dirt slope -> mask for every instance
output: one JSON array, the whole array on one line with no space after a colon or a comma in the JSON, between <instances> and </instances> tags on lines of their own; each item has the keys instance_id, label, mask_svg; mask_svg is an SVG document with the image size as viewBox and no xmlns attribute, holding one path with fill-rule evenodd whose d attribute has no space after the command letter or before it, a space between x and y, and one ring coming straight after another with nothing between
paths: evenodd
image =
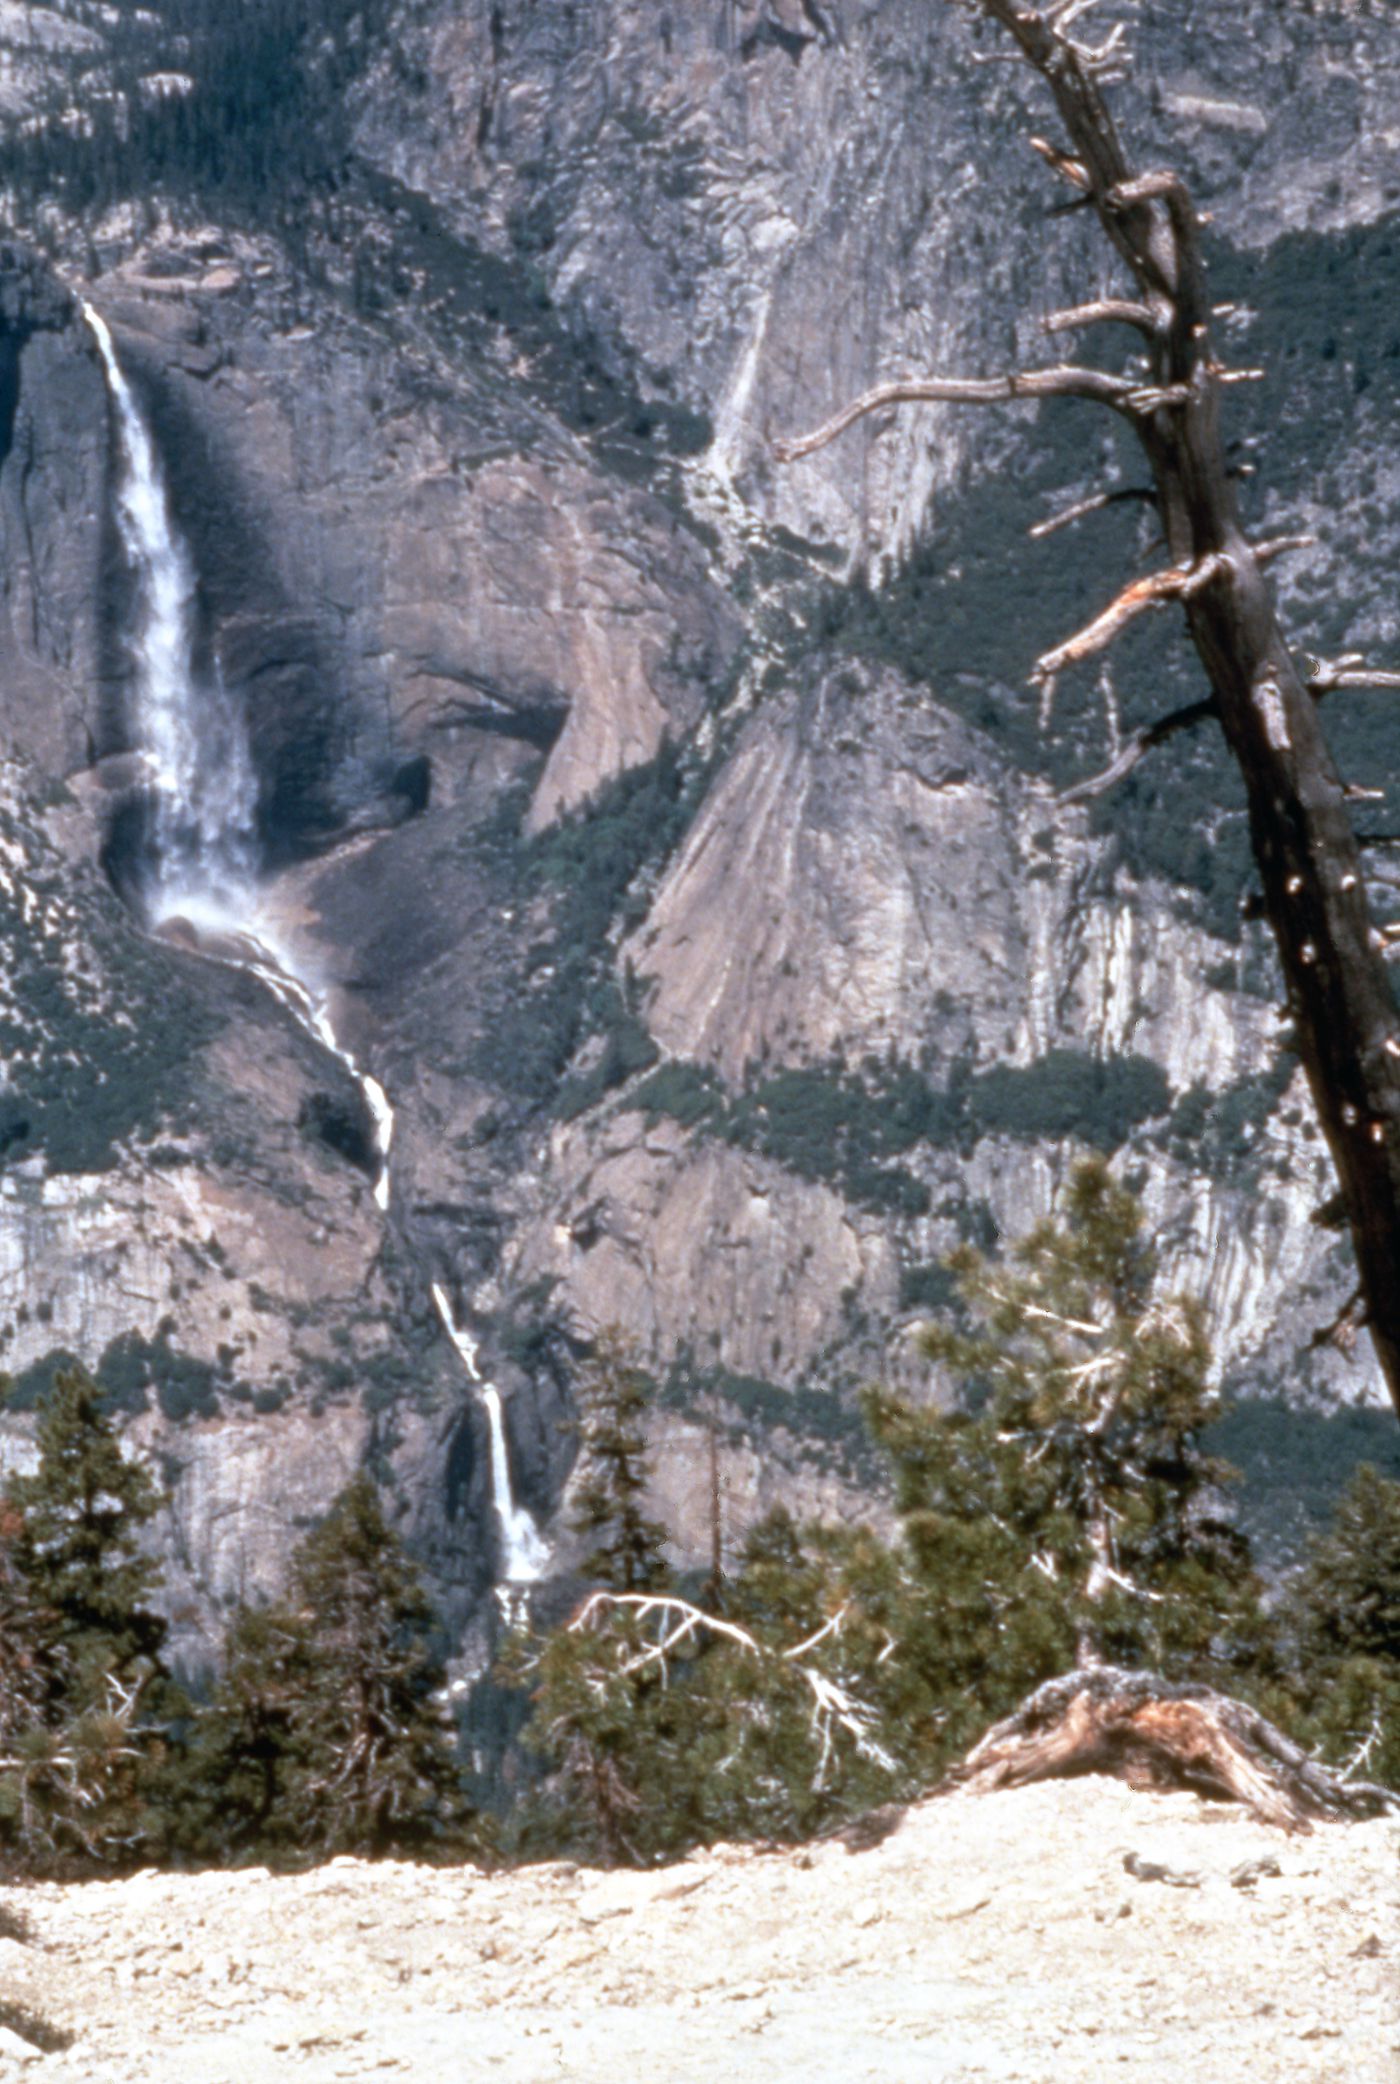
<instances>
[{"instance_id":1,"label":"dirt slope","mask_svg":"<svg viewBox=\"0 0 1400 2084\"><path fill-rule=\"evenodd\" d=\"M1194 2076L1268 2084L1391 2084L1400 2069L1400 1929L1396 1822L1326 1828L1293 1840L1189 1797L1144 1797L1106 1780L922 1804L880 1847L851 1854L840 1843L780 1856L722 1847L659 1873L607 1875L556 1865L500 1876L342 1861L294 1879L253 1871L12 1892L9 1902L33 1919L34 1943L0 1942L0 1988L77 2032L67 2054L0 2057L0 2072L65 2084L243 2084L401 2075L428 2084L714 2080L1012 2080L1081 2084ZM1193 1887L1127 1872L1126 1855L1195 1878ZM1230 1880L1242 1862L1278 1863L1245 1887Z\"/></svg>"}]
</instances>

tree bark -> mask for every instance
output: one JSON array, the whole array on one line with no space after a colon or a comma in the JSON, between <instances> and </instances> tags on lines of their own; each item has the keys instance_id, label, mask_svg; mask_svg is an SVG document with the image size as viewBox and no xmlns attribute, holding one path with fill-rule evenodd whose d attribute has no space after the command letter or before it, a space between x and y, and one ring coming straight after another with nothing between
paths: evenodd
<instances>
[{"instance_id":1,"label":"tree bark","mask_svg":"<svg viewBox=\"0 0 1400 2084\"><path fill-rule=\"evenodd\" d=\"M1355 1819L1400 1809L1400 1795L1366 1783L1350 1782L1309 1756L1252 1707L1203 1685L1173 1685L1155 1674L1098 1665L1045 1682L1009 1717L993 1726L943 1784L941 1791L988 1792L1043 1780L1103 1772L1143 1788L1186 1790L1243 1803L1262 1821L1293 1831L1308 1831L1313 1821Z\"/></svg>"}]
</instances>

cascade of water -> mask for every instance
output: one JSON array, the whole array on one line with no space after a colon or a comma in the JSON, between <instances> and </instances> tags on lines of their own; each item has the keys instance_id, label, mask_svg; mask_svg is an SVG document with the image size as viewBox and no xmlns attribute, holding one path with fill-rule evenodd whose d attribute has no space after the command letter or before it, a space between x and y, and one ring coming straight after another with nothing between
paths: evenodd
<instances>
[{"instance_id":1,"label":"cascade of water","mask_svg":"<svg viewBox=\"0 0 1400 2084\"><path fill-rule=\"evenodd\" d=\"M338 1039L324 999L316 994L296 972L291 958L266 928L260 934L244 928L233 939L237 952L225 957L257 976L310 1034L345 1065L361 1089L374 1126L378 1169L374 1189L374 1201L383 1211L389 1207L390 1187L389 1164L394 1126L394 1110L380 1081L362 1069L354 1055ZM220 947L230 946L226 936Z\"/></svg>"},{"instance_id":2,"label":"cascade of water","mask_svg":"<svg viewBox=\"0 0 1400 2084\"><path fill-rule=\"evenodd\" d=\"M445 1290L436 1282L432 1287L433 1298L444 1327L483 1403L490 1427L493 1498L501 1532L505 1582L509 1585L526 1585L538 1581L548 1565L549 1553L530 1513L514 1501L500 1396L494 1384L483 1381L477 1362L475 1342L458 1326Z\"/></svg>"},{"instance_id":3,"label":"cascade of water","mask_svg":"<svg viewBox=\"0 0 1400 2084\"><path fill-rule=\"evenodd\" d=\"M174 524L159 456L142 412L118 360L109 329L98 313L84 304L84 316L98 347L113 405L118 441L116 516L123 549L134 576L137 603L132 628L135 731L152 773L156 886L147 899L154 923L180 912L199 922L229 925L246 915L255 881L257 786L244 715L230 698L217 668L210 684L197 685L191 668L196 580L188 549Z\"/></svg>"},{"instance_id":4,"label":"cascade of water","mask_svg":"<svg viewBox=\"0 0 1400 2084\"><path fill-rule=\"evenodd\" d=\"M115 506L122 545L135 578L136 604L132 637L135 730L149 764L154 805L155 887L146 901L153 926L180 915L197 928L222 936L227 959L259 976L308 1031L344 1063L362 1090L374 1127L379 1166L374 1192L378 1207L387 1210L390 1190L389 1159L395 1115L381 1084L338 1041L323 997L302 979L288 953L260 929L257 894L257 784L244 712L229 696L217 666L212 683L200 686L192 667L196 583L190 554L174 523L156 446L101 315L84 303L83 314L99 349L114 410L120 452Z\"/></svg>"}]
</instances>

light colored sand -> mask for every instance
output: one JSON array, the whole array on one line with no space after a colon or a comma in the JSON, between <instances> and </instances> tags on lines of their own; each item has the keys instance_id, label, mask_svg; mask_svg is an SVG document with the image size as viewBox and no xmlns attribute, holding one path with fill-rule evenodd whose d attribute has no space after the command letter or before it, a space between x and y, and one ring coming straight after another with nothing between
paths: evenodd
<instances>
[{"instance_id":1,"label":"light colored sand","mask_svg":"<svg viewBox=\"0 0 1400 2084\"><path fill-rule=\"evenodd\" d=\"M1396 2084L1400 2070L1400 1823L1330 1827L1289 1839L1227 1809L1093 1780L920 1805L880 1848L852 1855L837 1844L779 1856L726 1847L646 1876L541 1867L505 1876L339 1861L308 1875L210 1874L8 1892L33 1918L38 1944L0 1943L0 1987L78 2032L72 2051L26 2064L0 2057L0 2074L72 2084L274 2084L274 2079L413 2078L417 2083L724 2084L733 2079L940 2084L976 2079L1139 2084L1177 2076L1225 2084ZM1122 1866L1126 1851L1202 1877L1194 1889L1136 1880ZM1272 1853L1282 1873L1243 1890L1228 1879L1238 1863Z\"/></svg>"}]
</instances>

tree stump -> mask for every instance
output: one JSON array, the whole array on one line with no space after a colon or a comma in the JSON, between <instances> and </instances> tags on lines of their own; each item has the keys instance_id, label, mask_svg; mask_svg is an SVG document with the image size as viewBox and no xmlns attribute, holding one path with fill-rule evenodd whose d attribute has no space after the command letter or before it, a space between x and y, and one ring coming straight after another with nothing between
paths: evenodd
<instances>
[{"instance_id":1,"label":"tree stump","mask_svg":"<svg viewBox=\"0 0 1400 2084\"><path fill-rule=\"evenodd\" d=\"M1294 1832L1307 1831L1314 1820L1358 1819L1400 1809L1400 1794L1372 1784L1353 1781L1315 1760L1252 1707L1203 1685L1171 1683L1155 1673L1092 1665L1041 1684L1011 1716L994 1725L944 1782L941 1791L989 1792L1046 1779L1101 1773L1118 1777L1137 1787L1186 1791L1242 1803L1260 1820Z\"/></svg>"}]
</instances>

